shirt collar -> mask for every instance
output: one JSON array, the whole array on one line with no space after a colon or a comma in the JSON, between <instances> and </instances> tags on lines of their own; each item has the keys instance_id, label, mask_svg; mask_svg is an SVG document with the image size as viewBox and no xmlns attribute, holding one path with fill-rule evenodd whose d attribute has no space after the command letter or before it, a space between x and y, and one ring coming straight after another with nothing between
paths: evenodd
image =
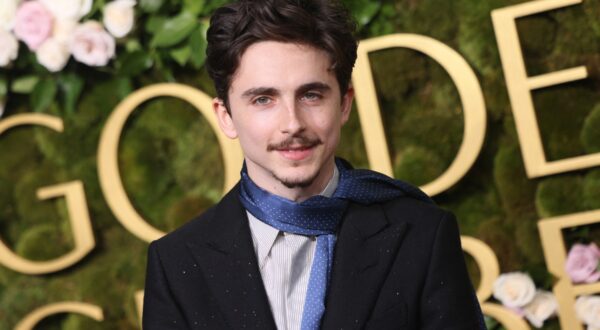
<instances>
[{"instance_id":1,"label":"shirt collar","mask_svg":"<svg viewBox=\"0 0 600 330\"><path fill-rule=\"evenodd\" d=\"M260 269L262 269L266 259L269 254L276 239L280 232L275 228L261 221L252 215L250 212L246 211L249 220L249 224L255 251L257 256ZM339 171L335 165L332 177L324 189L319 195L327 197L331 197L337 188L339 181Z\"/></svg>"}]
</instances>

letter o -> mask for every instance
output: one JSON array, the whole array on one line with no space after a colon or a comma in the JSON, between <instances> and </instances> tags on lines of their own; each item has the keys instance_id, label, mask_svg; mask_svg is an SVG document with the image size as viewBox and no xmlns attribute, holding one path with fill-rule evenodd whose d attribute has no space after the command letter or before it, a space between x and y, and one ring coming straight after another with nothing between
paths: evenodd
<instances>
[{"instance_id":1,"label":"letter o","mask_svg":"<svg viewBox=\"0 0 600 330\"><path fill-rule=\"evenodd\" d=\"M241 149L237 142L229 139L222 134L214 117L212 107L212 99L203 92L186 85L170 83L158 84L143 88L131 94L117 106L107 121L101 135L98 151L98 171L101 188L108 205L116 217L128 231L143 240L149 242L159 238L165 234L150 225L140 216L132 205L123 186L118 166L118 148L121 134L127 119L134 110L141 104L150 99L161 96L172 96L186 101L193 105L203 115L215 132L223 155L225 170L224 191L230 189L238 180L243 157Z\"/></svg>"}]
</instances>

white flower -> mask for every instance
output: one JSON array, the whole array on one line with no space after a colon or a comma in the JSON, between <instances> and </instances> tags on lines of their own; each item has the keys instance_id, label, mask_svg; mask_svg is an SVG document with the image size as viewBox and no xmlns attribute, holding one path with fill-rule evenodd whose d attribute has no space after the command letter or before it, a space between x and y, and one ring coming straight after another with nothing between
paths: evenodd
<instances>
[{"instance_id":1,"label":"white flower","mask_svg":"<svg viewBox=\"0 0 600 330\"><path fill-rule=\"evenodd\" d=\"M115 55L115 39L103 29L102 25L96 21L90 20L76 27L70 42L70 50L76 60L90 66L105 66L111 58Z\"/></svg>"},{"instance_id":2,"label":"white flower","mask_svg":"<svg viewBox=\"0 0 600 330\"><path fill-rule=\"evenodd\" d=\"M500 275L494 283L493 290L493 296L504 305L510 308L517 308L522 307L531 302L536 292L535 285L529 275L521 272L514 272Z\"/></svg>"},{"instance_id":3,"label":"white flower","mask_svg":"<svg viewBox=\"0 0 600 330\"><path fill-rule=\"evenodd\" d=\"M70 54L68 47L65 43L58 41L54 38L50 38L41 45L36 52L37 61L42 65L52 72L57 72L63 69L69 60Z\"/></svg>"},{"instance_id":4,"label":"white flower","mask_svg":"<svg viewBox=\"0 0 600 330\"><path fill-rule=\"evenodd\" d=\"M0 67L4 67L17 58L19 44L15 36L7 31L0 29Z\"/></svg>"},{"instance_id":5,"label":"white flower","mask_svg":"<svg viewBox=\"0 0 600 330\"><path fill-rule=\"evenodd\" d=\"M10 31L14 26L14 21L16 14L17 9L20 2L20 0L0 0L0 30Z\"/></svg>"},{"instance_id":6,"label":"white flower","mask_svg":"<svg viewBox=\"0 0 600 330\"><path fill-rule=\"evenodd\" d=\"M551 292L546 291L538 290L535 295L532 301L527 305L523 308L525 316L530 323L537 328L541 328L545 320L546 320L555 314L558 308L558 304L554 296Z\"/></svg>"},{"instance_id":7,"label":"white flower","mask_svg":"<svg viewBox=\"0 0 600 330\"><path fill-rule=\"evenodd\" d=\"M580 320L581 320L588 325L588 329L600 328L600 296L581 296L576 300L575 307L576 313Z\"/></svg>"},{"instance_id":8,"label":"white flower","mask_svg":"<svg viewBox=\"0 0 600 330\"><path fill-rule=\"evenodd\" d=\"M77 21L73 20L59 20L61 21L56 21L54 25L52 34L52 38L59 42L67 44L69 43L72 37L73 33L75 29L78 25Z\"/></svg>"},{"instance_id":9,"label":"white flower","mask_svg":"<svg viewBox=\"0 0 600 330\"><path fill-rule=\"evenodd\" d=\"M77 21L89 13L92 7L93 0L40 0L53 14L59 20L66 19L73 20Z\"/></svg>"},{"instance_id":10,"label":"white flower","mask_svg":"<svg viewBox=\"0 0 600 330\"><path fill-rule=\"evenodd\" d=\"M116 0L105 5L103 22L106 28L114 37L119 38L123 37L129 33L133 27L134 23L134 11L133 7L137 4L135 0Z\"/></svg>"}]
</instances>

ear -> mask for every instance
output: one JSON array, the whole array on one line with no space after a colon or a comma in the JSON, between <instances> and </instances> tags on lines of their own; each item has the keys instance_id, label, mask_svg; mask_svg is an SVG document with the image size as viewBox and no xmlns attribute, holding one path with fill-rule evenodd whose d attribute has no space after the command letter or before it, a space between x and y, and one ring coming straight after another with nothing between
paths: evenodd
<instances>
[{"instance_id":1,"label":"ear","mask_svg":"<svg viewBox=\"0 0 600 330\"><path fill-rule=\"evenodd\" d=\"M221 130L225 135L231 139L234 139L238 137L237 131L234 125L231 115L227 110L227 108L224 103L224 101L219 98L214 98L212 102L213 110L216 116L219 126Z\"/></svg>"},{"instance_id":2,"label":"ear","mask_svg":"<svg viewBox=\"0 0 600 330\"><path fill-rule=\"evenodd\" d=\"M349 117L352 107L354 95L354 90L352 85L350 84L348 88L342 98L342 102L341 107L342 115L341 119L342 125L346 123L348 121Z\"/></svg>"}]
</instances>

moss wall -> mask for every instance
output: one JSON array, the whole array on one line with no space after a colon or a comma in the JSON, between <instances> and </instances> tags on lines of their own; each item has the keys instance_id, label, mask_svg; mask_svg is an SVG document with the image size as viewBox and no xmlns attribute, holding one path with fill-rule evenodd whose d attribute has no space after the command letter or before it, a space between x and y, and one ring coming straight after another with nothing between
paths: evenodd
<instances>
[{"instance_id":1,"label":"moss wall","mask_svg":"<svg viewBox=\"0 0 600 330\"><path fill-rule=\"evenodd\" d=\"M103 308L106 320L101 323L75 315L56 316L43 322L44 329L134 329L138 327L133 294L143 288L147 245L125 230L110 212L99 187L96 154L100 132L109 114L126 95L114 91L133 90L166 80L147 71L129 80L81 67L88 87L79 100L75 111L66 111L56 103L42 111L63 118L66 127L62 135L44 128L24 127L11 130L0 137L0 232L3 240L22 256L37 261L58 256L71 249L73 244L63 201L36 201L35 190L39 187L72 180L83 180L97 244L93 252L75 266L51 275L27 276L0 266L0 329L9 329L31 310L54 301L74 300L96 304ZM534 179L526 178L490 16L492 10L525 1L513 0L472 1L405 0L364 1L347 1L361 24L360 37L364 39L390 33L417 33L435 38L459 52L475 70L484 92L488 116L485 144L475 165L457 185L435 198L440 205L457 213L462 233L484 240L496 253L503 272L519 270L530 272L539 287L551 288L552 279L546 270L537 229L539 218L600 208L600 168L595 168ZM120 167L126 190L137 210L154 226L168 232L219 200L223 183L222 162L215 136L205 119L187 103L172 99L162 98L147 102L129 118L119 149ZM600 0L587 0L578 5L517 20L529 74L534 75L585 64L591 75L586 80L536 91L533 95L548 159L559 159L600 151ZM408 49L393 49L372 53L371 60L396 177L417 184L426 183L441 174L452 161L462 139L463 117L457 90L445 71L431 59ZM360 167L368 166L356 110L344 131L339 154ZM210 94L215 93L204 71L169 62L175 81L192 85ZM565 231L567 243L600 241L600 230L593 226ZM5 117L30 111L28 96L16 94L9 97ZM552 321L543 329L558 329L558 322ZM475 278L478 272L470 265Z\"/></svg>"}]
</instances>

